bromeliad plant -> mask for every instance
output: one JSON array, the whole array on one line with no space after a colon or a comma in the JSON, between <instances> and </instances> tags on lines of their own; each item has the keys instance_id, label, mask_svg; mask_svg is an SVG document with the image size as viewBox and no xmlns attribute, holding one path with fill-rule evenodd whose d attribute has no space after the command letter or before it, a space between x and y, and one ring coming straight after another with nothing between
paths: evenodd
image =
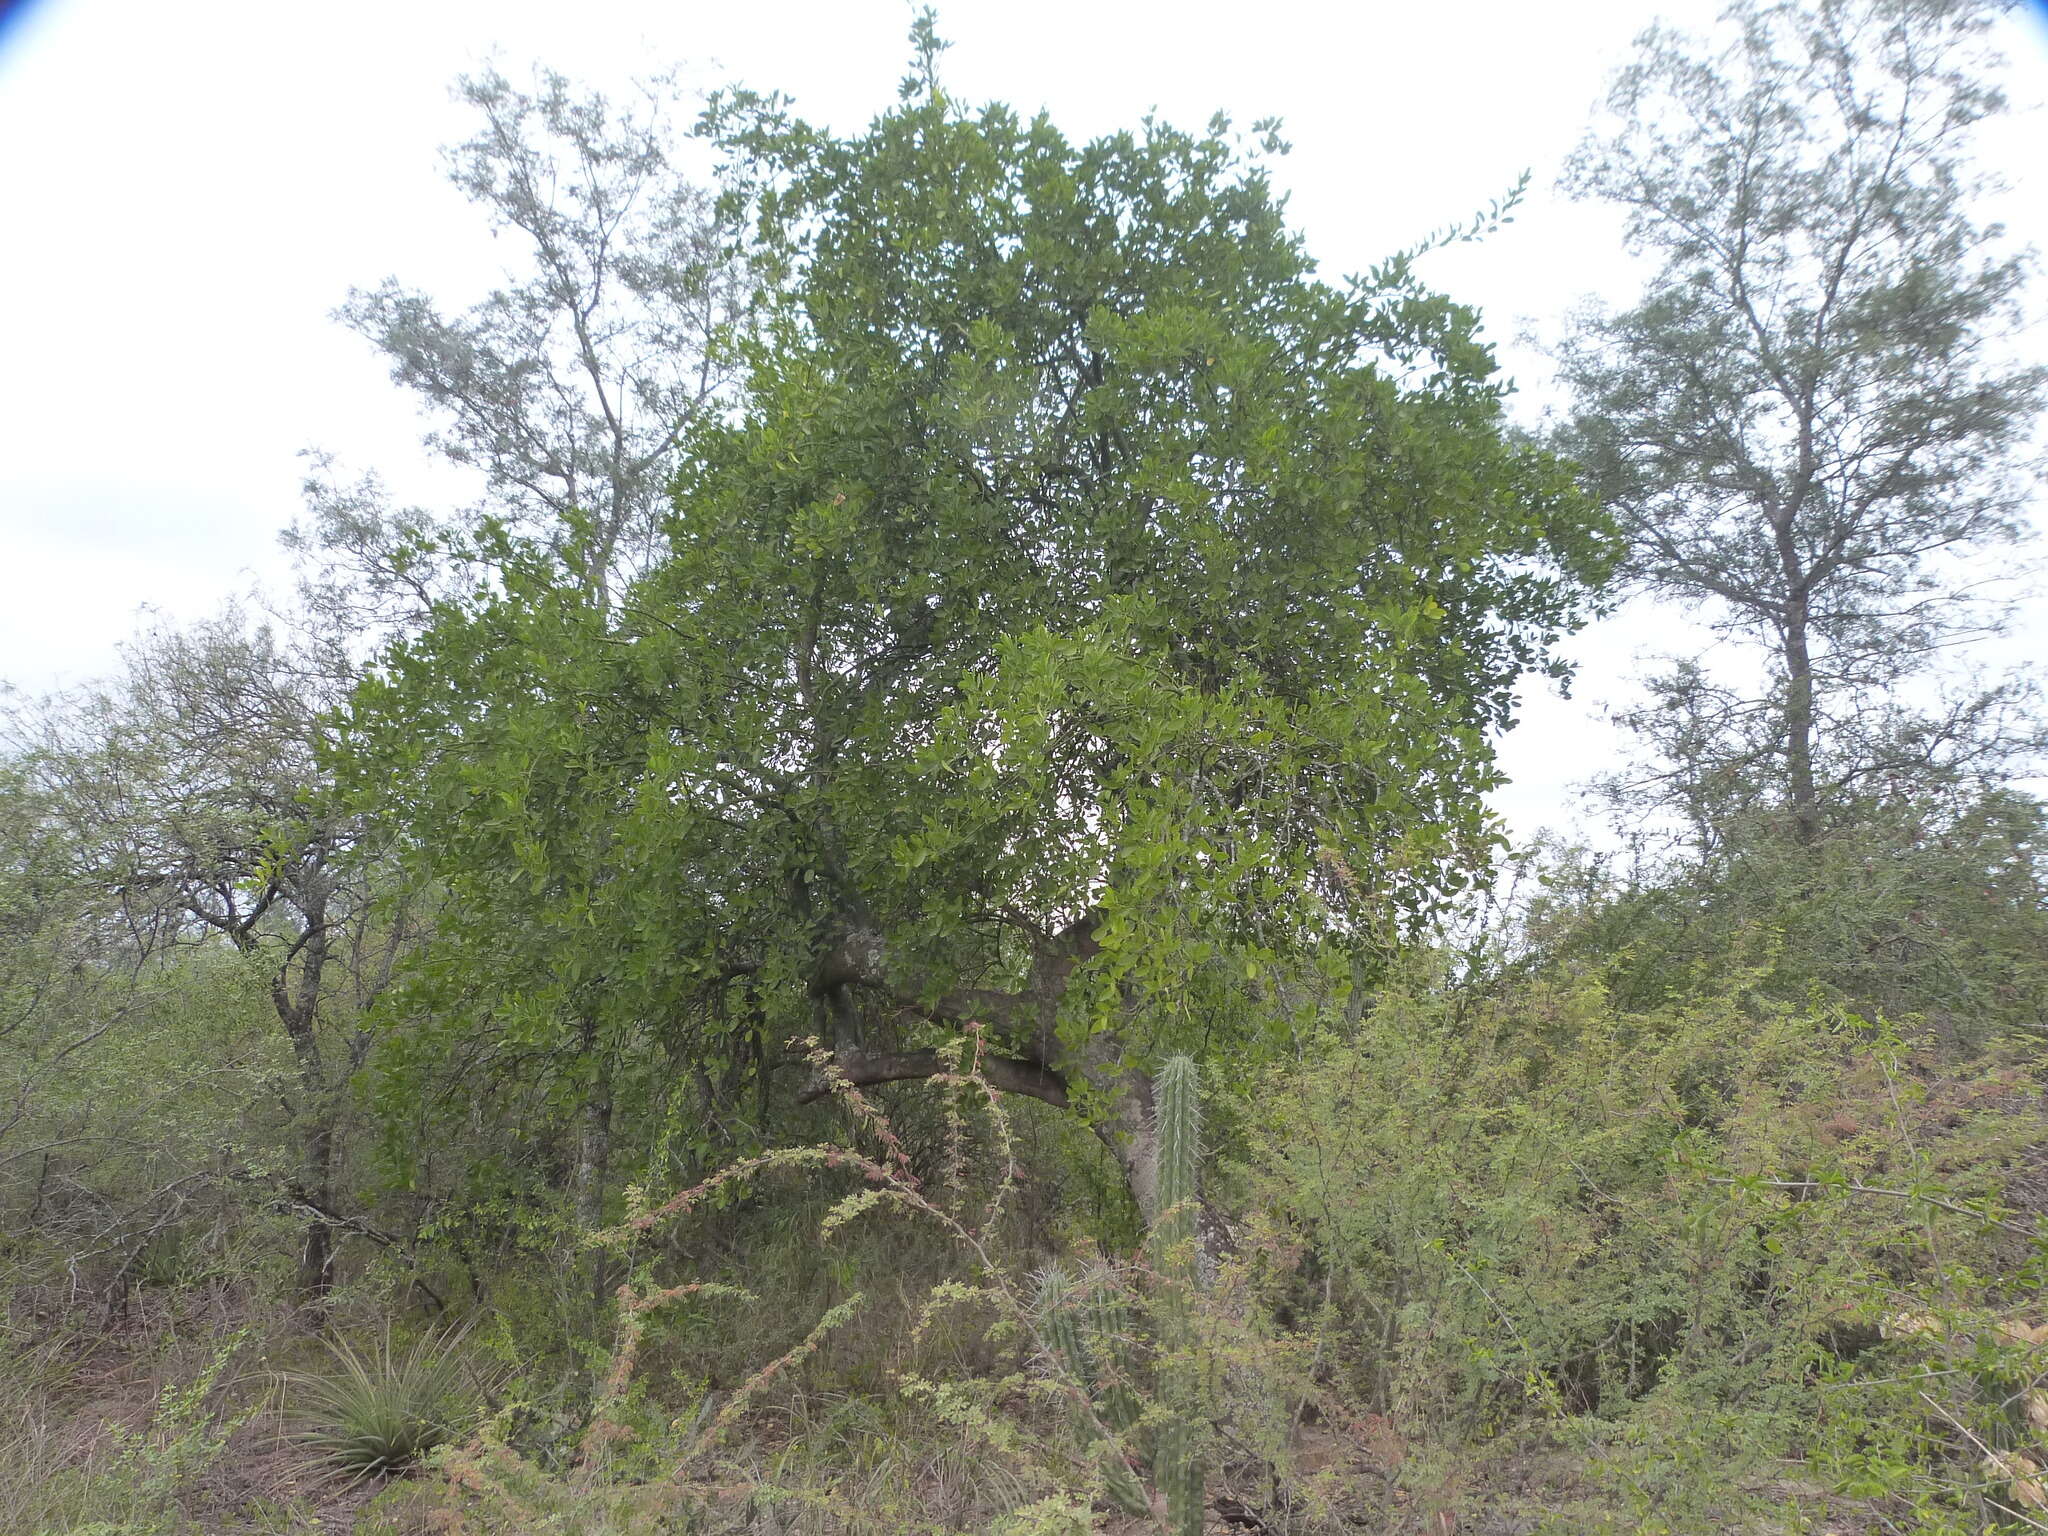
<instances>
[{"instance_id":1,"label":"bromeliad plant","mask_svg":"<svg viewBox=\"0 0 2048 1536\"><path fill-rule=\"evenodd\" d=\"M338 1337L327 1343L327 1368L286 1377L298 1443L326 1458L343 1476L356 1480L404 1470L465 1431L477 1414L477 1399L460 1350L466 1328L430 1330L401 1350L387 1331L378 1343L365 1351Z\"/></svg>"}]
</instances>

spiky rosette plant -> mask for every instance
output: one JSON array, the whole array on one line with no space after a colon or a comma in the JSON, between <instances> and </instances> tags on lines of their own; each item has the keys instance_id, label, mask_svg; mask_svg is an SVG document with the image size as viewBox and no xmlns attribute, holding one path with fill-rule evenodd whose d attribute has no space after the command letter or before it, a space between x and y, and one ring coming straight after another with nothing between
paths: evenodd
<instances>
[{"instance_id":1,"label":"spiky rosette plant","mask_svg":"<svg viewBox=\"0 0 2048 1536\"><path fill-rule=\"evenodd\" d=\"M340 1474L356 1480L403 1470L462 1432L474 1415L478 1395L470 1383L459 1350L466 1328L425 1331L408 1347L399 1349L388 1333L366 1351L338 1337L327 1342L328 1368L298 1373L286 1378L298 1442L326 1458Z\"/></svg>"}]
</instances>

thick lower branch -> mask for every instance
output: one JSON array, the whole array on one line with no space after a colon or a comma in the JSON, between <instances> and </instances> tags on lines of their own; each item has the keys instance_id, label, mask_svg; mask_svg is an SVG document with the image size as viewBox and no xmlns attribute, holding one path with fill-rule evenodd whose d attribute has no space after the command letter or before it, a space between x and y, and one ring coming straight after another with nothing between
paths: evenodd
<instances>
[{"instance_id":1,"label":"thick lower branch","mask_svg":"<svg viewBox=\"0 0 2048 1536\"><path fill-rule=\"evenodd\" d=\"M897 1006L934 1021L960 1025L973 1021L982 1025L993 1038L1028 1056L1048 1057L1053 1049L1054 1021L1074 967L1096 952L1092 934L1098 916L1091 911L1035 945L1028 985L1017 992L978 987L953 988L930 999L906 987L890 968L888 944L881 931L865 925L847 929L838 943L821 961L811 986L821 996L834 989L856 984L875 988L890 997Z\"/></svg>"},{"instance_id":2,"label":"thick lower branch","mask_svg":"<svg viewBox=\"0 0 2048 1536\"><path fill-rule=\"evenodd\" d=\"M955 1069L938 1051L929 1049L897 1052L842 1051L835 1059L837 1070L852 1086L861 1087L887 1082L926 1079ZM1069 1104L1066 1082L1059 1073L1036 1063L1008 1057L983 1056L979 1072L996 1090L1032 1097L1063 1109ZM831 1084L820 1079L800 1094L800 1102L813 1102L830 1094Z\"/></svg>"}]
</instances>

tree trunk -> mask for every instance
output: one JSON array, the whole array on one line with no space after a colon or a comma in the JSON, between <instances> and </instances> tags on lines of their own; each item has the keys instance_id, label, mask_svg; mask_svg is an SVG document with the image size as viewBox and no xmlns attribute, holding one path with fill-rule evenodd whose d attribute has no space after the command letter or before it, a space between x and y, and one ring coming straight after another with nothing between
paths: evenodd
<instances>
[{"instance_id":1,"label":"tree trunk","mask_svg":"<svg viewBox=\"0 0 2048 1536\"><path fill-rule=\"evenodd\" d=\"M612 1143L613 1095L609 1061L599 1048L594 1020L585 1020L582 1034L583 1050L592 1057L595 1070L592 1086L579 1109L576 1162L572 1178L572 1213L576 1225L582 1235L598 1230L603 1225ZM592 1251L591 1296L594 1320L602 1324L613 1276L606 1249Z\"/></svg>"},{"instance_id":2,"label":"tree trunk","mask_svg":"<svg viewBox=\"0 0 2048 1536\"><path fill-rule=\"evenodd\" d=\"M580 1108L576 1160L572 1183L574 1220L588 1232L602 1226L612 1140L611 1129L613 1109L608 1072L603 1072Z\"/></svg>"},{"instance_id":3,"label":"tree trunk","mask_svg":"<svg viewBox=\"0 0 2048 1536\"><path fill-rule=\"evenodd\" d=\"M1149 1228L1160 1214L1153 1085L1150 1074L1124 1064L1126 1036L1117 1030L1098 1034L1077 1050L1061 1047L1056 1029L1060 1007L1074 968L1096 952L1093 912L1074 919L1056 934L1044 935L1033 961L1029 983L1016 993L968 987L943 992L934 1006L916 990L892 986L886 937L864 922L848 921L839 942L821 958L811 990L820 1036L829 1034L838 1073L855 1086L927 1078L946 1070L946 1059L934 1049L873 1050L862 1039L860 1009L851 989L856 981L891 995L902 1009L963 1025L973 1020L999 1050L981 1057L981 1073L992 1088L1068 1108L1070 1083L1086 1081L1100 1110L1090 1127L1120 1169L1143 1223ZM1231 1246L1230 1228L1205 1201L1197 1217L1202 1250L1213 1261ZM831 1092L830 1080L821 1074L800 1097L807 1102Z\"/></svg>"},{"instance_id":4,"label":"tree trunk","mask_svg":"<svg viewBox=\"0 0 2048 1536\"><path fill-rule=\"evenodd\" d=\"M1144 1224L1149 1228L1159 1213L1157 1166L1157 1129L1154 1123L1152 1082L1148 1074L1130 1071L1113 1080L1090 1072L1091 1082L1103 1089L1109 1108L1095 1120L1092 1129L1117 1164Z\"/></svg>"},{"instance_id":5,"label":"tree trunk","mask_svg":"<svg viewBox=\"0 0 2048 1536\"><path fill-rule=\"evenodd\" d=\"M1109 1106L1091 1127L1118 1166L1146 1229L1153 1229L1162 1212L1159 1176L1160 1133L1156 1122L1154 1084L1150 1075L1133 1069L1108 1071L1085 1064L1078 1068ZM1204 1187L1198 1194L1195 1227L1204 1273L1213 1276L1215 1266L1232 1248L1235 1240L1229 1224L1212 1204ZM1091 1043L1099 1050L1107 1046L1108 1036Z\"/></svg>"},{"instance_id":6,"label":"tree trunk","mask_svg":"<svg viewBox=\"0 0 2048 1536\"><path fill-rule=\"evenodd\" d=\"M301 1180L306 1206L317 1213L333 1210L333 1166L335 1143L332 1116L323 1098L305 1130ZM331 1223L316 1216L309 1219L304 1238L297 1280L297 1292L304 1300L318 1306L332 1288L334 1261L334 1231Z\"/></svg>"},{"instance_id":7,"label":"tree trunk","mask_svg":"<svg viewBox=\"0 0 2048 1536\"><path fill-rule=\"evenodd\" d=\"M317 1214L333 1210L336 1105L331 1085L327 1082L318 1036L318 1012L328 948L327 921L328 886L317 864L304 873L297 900L305 925L302 937L270 980L274 1008L292 1046L299 1071L300 1093L297 1111L301 1141L300 1196L310 1211L299 1264L298 1291L303 1301L318 1307L332 1286L335 1255L333 1224Z\"/></svg>"},{"instance_id":8,"label":"tree trunk","mask_svg":"<svg viewBox=\"0 0 2048 1536\"><path fill-rule=\"evenodd\" d=\"M1811 847L1819 840L1820 816L1814 769L1815 712L1813 667L1810 654L1808 604L1804 593L1795 595L1787 605L1783 650L1786 673L1785 715L1788 791L1795 839L1801 847Z\"/></svg>"}]
</instances>

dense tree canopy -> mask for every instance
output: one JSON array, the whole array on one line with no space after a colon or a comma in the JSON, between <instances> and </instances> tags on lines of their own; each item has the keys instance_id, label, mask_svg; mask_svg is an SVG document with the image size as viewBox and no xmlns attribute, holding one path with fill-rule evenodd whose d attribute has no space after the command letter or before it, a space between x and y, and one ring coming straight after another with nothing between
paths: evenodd
<instances>
[{"instance_id":1,"label":"dense tree canopy","mask_svg":"<svg viewBox=\"0 0 2048 1536\"><path fill-rule=\"evenodd\" d=\"M744 405L690 436L664 558L608 614L548 549L504 535L498 583L441 611L357 696L353 771L396 803L417 857L450 898L420 983L454 1049L551 1060L568 1105L624 1071L696 1083L705 1125L798 1034L825 1036L856 1081L931 1072L930 1034L979 1020L1000 1044L1005 1085L1062 1102L1085 1083L1126 1149L1142 1136L1143 1069L1159 1050L1187 1044L1225 1057L1286 1026L1275 966L1370 944L1433 910L1485 857L1491 733L1510 723L1515 687L1577 616L1608 555L1598 524L1558 466L1503 434L1500 389L1470 313L1420 287L1402 260L1343 286L1319 281L1262 173L1219 121L1200 137L1157 125L1083 146L1001 107L963 113L926 73L867 133L838 139L746 94L715 104L709 129L736 160L729 193L783 294L745 344Z\"/></svg>"}]
</instances>

